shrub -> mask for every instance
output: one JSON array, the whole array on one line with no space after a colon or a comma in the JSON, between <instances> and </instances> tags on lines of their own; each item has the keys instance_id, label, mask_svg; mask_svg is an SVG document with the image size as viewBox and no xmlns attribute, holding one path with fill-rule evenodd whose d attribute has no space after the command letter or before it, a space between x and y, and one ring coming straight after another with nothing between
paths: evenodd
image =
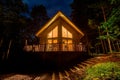
<instances>
[{"instance_id":1,"label":"shrub","mask_svg":"<svg viewBox=\"0 0 120 80\"><path fill-rule=\"evenodd\" d=\"M91 67L86 70L86 78L85 76L84 80L120 80L120 64L119 64L115 62L107 62L103 63L100 63L95 65Z\"/></svg>"}]
</instances>

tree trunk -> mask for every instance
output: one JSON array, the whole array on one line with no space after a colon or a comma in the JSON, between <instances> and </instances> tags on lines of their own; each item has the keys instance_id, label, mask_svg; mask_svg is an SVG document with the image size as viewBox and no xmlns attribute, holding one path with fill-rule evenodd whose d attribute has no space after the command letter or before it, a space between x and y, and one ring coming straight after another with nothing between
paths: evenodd
<instances>
[{"instance_id":1,"label":"tree trunk","mask_svg":"<svg viewBox=\"0 0 120 80\"><path fill-rule=\"evenodd\" d=\"M0 41L0 48L2 46L3 40L2 38Z\"/></svg>"},{"instance_id":2,"label":"tree trunk","mask_svg":"<svg viewBox=\"0 0 120 80\"><path fill-rule=\"evenodd\" d=\"M102 47L103 53L105 53L105 48L104 47L103 40L101 38L100 40ZM100 28L98 26L99 35L100 37L101 33Z\"/></svg>"},{"instance_id":3,"label":"tree trunk","mask_svg":"<svg viewBox=\"0 0 120 80\"><path fill-rule=\"evenodd\" d=\"M90 49L90 45L87 35L86 36L86 42L88 54L91 54Z\"/></svg>"},{"instance_id":4,"label":"tree trunk","mask_svg":"<svg viewBox=\"0 0 120 80\"><path fill-rule=\"evenodd\" d=\"M119 39L116 44L117 44L118 51L120 52L119 41Z\"/></svg>"},{"instance_id":5,"label":"tree trunk","mask_svg":"<svg viewBox=\"0 0 120 80\"><path fill-rule=\"evenodd\" d=\"M108 45L110 53L112 53L112 49L110 40L109 35L108 29L106 25L107 37ZM102 5L101 7L104 19L105 23L106 21L106 17L105 13L104 8Z\"/></svg>"},{"instance_id":6,"label":"tree trunk","mask_svg":"<svg viewBox=\"0 0 120 80\"><path fill-rule=\"evenodd\" d=\"M112 46L113 46L113 50L116 51L117 49L116 48L113 40L111 40Z\"/></svg>"},{"instance_id":7,"label":"tree trunk","mask_svg":"<svg viewBox=\"0 0 120 80\"><path fill-rule=\"evenodd\" d=\"M109 50L111 54L112 53L112 49L110 39L111 38L107 38ZM107 36L109 36L109 33L107 31Z\"/></svg>"},{"instance_id":8,"label":"tree trunk","mask_svg":"<svg viewBox=\"0 0 120 80\"><path fill-rule=\"evenodd\" d=\"M107 47L106 40L103 40L103 42L105 49L106 54L108 51Z\"/></svg>"},{"instance_id":9,"label":"tree trunk","mask_svg":"<svg viewBox=\"0 0 120 80\"><path fill-rule=\"evenodd\" d=\"M95 46L96 53L97 55L97 46Z\"/></svg>"},{"instance_id":10,"label":"tree trunk","mask_svg":"<svg viewBox=\"0 0 120 80\"><path fill-rule=\"evenodd\" d=\"M105 48L104 47L103 40L100 40L101 42L102 47L103 51L104 54L105 52Z\"/></svg>"},{"instance_id":11,"label":"tree trunk","mask_svg":"<svg viewBox=\"0 0 120 80\"><path fill-rule=\"evenodd\" d=\"M10 40L7 52L6 59L8 58L11 46L12 42L12 40Z\"/></svg>"},{"instance_id":12,"label":"tree trunk","mask_svg":"<svg viewBox=\"0 0 120 80\"><path fill-rule=\"evenodd\" d=\"M29 45L28 44L27 38L25 41L25 46Z\"/></svg>"}]
</instances>

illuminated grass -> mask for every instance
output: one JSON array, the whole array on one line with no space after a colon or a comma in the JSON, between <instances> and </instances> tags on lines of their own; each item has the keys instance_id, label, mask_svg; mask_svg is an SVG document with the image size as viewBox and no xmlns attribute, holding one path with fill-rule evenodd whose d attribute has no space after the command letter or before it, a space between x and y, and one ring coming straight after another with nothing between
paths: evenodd
<instances>
[{"instance_id":1,"label":"illuminated grass","mask_svg":"<svg viewBox=\"0 0 120 80\"><path fill-rule=\"evenodd\" d=\"M112 80L110 79L116 80L120 80L120 65L118 63L112 62L108 62L104 63L100 63L93 66L87 69L86 74L86 78L85 76L84 80L94 80L92 79L99 80L104 80L108 79Z\"/></svg>"}]
</instances>

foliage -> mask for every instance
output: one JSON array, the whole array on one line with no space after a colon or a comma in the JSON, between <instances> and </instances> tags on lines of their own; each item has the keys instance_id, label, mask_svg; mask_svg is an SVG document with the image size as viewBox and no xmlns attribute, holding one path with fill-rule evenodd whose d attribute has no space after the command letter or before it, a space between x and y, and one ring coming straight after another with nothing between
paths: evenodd
<instances>
[{"instance_id":1,"label":"foliage","mask_svg":"<svg viewBox=\"0 0 120 80\"><path fill-rule=\"evenodd\" d=\"M120 2L120 0L109 0L111 4L116 4Z\"/></svg>"},{"instance_id":2,"label":"foliage","mask_svg":"<svg viewBox=\"0 0 120 80\"><path fill-rule=\"evenodd\" d=\"M93 46L97 40L96 41L96 36L98 36L98 32L96 28L97 28L97 24L96 26L95 21L98 21L94 19L94 20L92 20L93 18L91 17L96 17L92 15L95 13L96 14L95 12L92 12L92 10L88 8L88 4L90 4L95 1L91 0L81 0L83 1L79 0L73 0L73 3L71 5L72 13L71 14L71 18L72 20L78 28L79 28L83 31L85 35L83 39L81 39L81 43L82 41L86 46L88 50L89 50L90 46ZM91 51L87 51L89 52Z\"/></svg>"},{"instance_id":3,"label":"foliage","mask_svg":"<svg viewBox=\"0 0 120 80\"><path fill-rule=\"evenodd\" d=\"M107 28L109 30L104 29L107 27L103 27L101 25L102 30L104 28L103 32L104 33L97 38L99 39L105 39L110 38L111 40L115 40L119 37L117 36L120 36L120 29L118 25L115 26ZM109 34L109 36L105 34L108 32Z\"/></svg>"},{"instance_id":4,"label":"foliage","mask_svg":"<svg viewBox=\"0 0 120 80\"><path fill-rule=\"evenodd\" d=\"M37 5L39 6L35 6L33 7L31 12L30 13L31 19L32 17L32 22L30 22L31 24L30 25L32 29L31 30L33 31L30 31L34 33L32 34L36 33L36 30L37 32L39 28L45 24L45 23L49 18L47 14L46 8L42 5Z\"/></svg>"},{"instance_id":5,"label":"foliage","mask_svg":"<svg viewBox=\"0 0 120 80\"><path fill-rule=\"evenodd\" d=\"M25 34L26 37L24 37L30 41L27 41L31 44L35 43L37 39L35 35L35 34L46 22L46 20L47 22L49 18L46 10L45 6L41 5L36 5L38 6L34 6L31 11L30 14L31 20L27 23L29 23L28 26L28 27L25 32L26 36Z\"/></svg>"},{"instance_id":6,"label":"foliage","mask_svg":"<svg viewBox=\"0 0 120 80\"><path fill-rule=\"evenodd\" d=\"M26 12L27 6L24 4L23 4L22 0L0 0L0 15L1 17L0 18L1 30L2 28L1 35L2 33L1 37L13 38L14 36L14 38L18 36L16 34L18 33L21 26L19 25L21 24L20 19L21 18L20 14Z\"/></svg>"},{"instance_id":7,"label":"foliage","mask_svg":"<svg viewBox=\"0 0 120 80\"><path fill-rule=\"evenodd\" d=\"M21 49L22 45L20 39L21 41L21 37L20 34L21 28L23 28L24 23L22 18L23 18L21 14L22 13L28 12L27 11L27 5L26 5L21 1L23 0L0 0L0 40L2 41L0 49L1 54L0 57L2 57L2 61L3 60L8 58L8 54L9 55L12 53L13 56L15 52L16 55L16 51L17 53L21 51L17 51L20 50L22 51Z\"/></svg>"},{"instance_id":8,"label":"foliage","mask_svg":"<svg viewBox=\"0 0 120 80\"><path fill-rule=\"evenodd\" d=\"M95 79L102 80L110 79L114 78L112 79L116 80L120 79L120 64L113 62L107 62L105 63L100 63L93 66L87 69L86 74L87 74L85 78L83 79L86 80L91 80Z\"/></svg>"},{"instance_id":9,"label":"foliage","mask_svg":"<svg viewBox=\"0 0 120 80\"><path fill-rule=\"evenodd\" d=\"M117 39L118 36L120 36L120 26L119 28L120 24L119 26L120 18L120 6L116 6L114 7L113 7L108 17L107 16L107 21L102 23L100 27L103 32L104 33L100 36L99 37L100 39L104 39L111 38L109 39L113 40ZM110 35L106 35L107 31L109 34Z\"/></svg>"}]
</instances>

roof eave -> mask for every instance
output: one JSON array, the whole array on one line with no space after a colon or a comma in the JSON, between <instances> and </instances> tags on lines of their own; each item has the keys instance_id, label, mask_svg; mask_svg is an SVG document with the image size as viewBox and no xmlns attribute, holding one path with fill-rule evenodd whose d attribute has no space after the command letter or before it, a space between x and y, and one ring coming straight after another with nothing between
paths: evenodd
<instances>
[{"instance_id":1,"label":"roof eave","mask_svg":"<svg viewBox=\"0 0 120 80\"><path fill-rule=\"evenodd\" d=\"M53 19L52 17L48 22L48 23L45 24L42 29L41 29L34 35L39 36L40 33L42 32L50 25L60 16L61 17L66 21L77 31L83 36L84 36L84 33L73 24L60 10L54 17L53 15Z\"/></svg>"}]
</instances>

